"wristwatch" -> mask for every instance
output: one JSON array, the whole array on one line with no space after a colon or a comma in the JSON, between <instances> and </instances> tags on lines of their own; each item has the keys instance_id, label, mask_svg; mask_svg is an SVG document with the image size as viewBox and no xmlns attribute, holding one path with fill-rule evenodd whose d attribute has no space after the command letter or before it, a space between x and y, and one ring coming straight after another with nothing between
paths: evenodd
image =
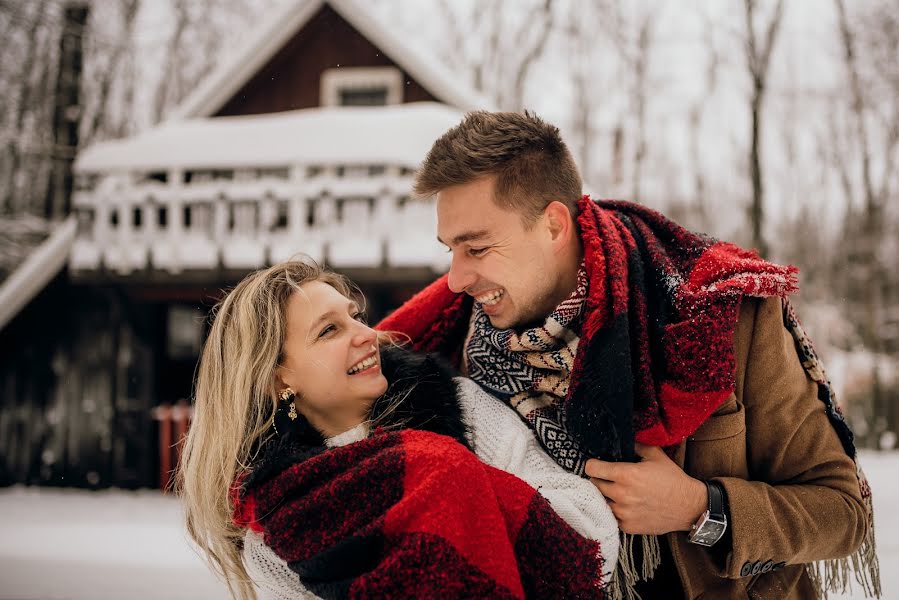
<instances>
[{"instance_id":1,"label":"wristwatch","mask_svg":"<svg viewBox=\"0 0 899 600\"><path fill-rule=\"evenodd\" d=\"M705 481L708 492L708 509L704 512L693 526L688 535L688 541L695 544L710 547L722 538L727 528L727 519L725 505L725 493L720 483L713 481Z\"/></svg>"}]
</instances>

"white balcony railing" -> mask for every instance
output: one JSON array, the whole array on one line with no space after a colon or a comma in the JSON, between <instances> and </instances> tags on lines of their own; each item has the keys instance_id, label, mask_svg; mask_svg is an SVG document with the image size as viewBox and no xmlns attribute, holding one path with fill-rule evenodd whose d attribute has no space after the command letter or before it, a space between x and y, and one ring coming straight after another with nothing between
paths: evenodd
<instances>
[{"instance_id":1,"label":"white balcony railing","mask_svg":"<svg viewBox=\"0 0 899 600\"><path fill-rule=\"evenodd\" d=\"M292 168L261 171L249 177L237 170L217 170L215 178L174 170L152 179L134 174L104 176L92 190L75 192L74 200L79 226L70 256L70 267L77 272L105 270L122 276L150 270L172 273L223 268L243 270L261 267L302 253L336 267L428 267L441 272L448 266L447 256L436 240L436 215L432 201L409 200L412 182L410 168L384 165L322 166L298 165Z\"/></svg>"}]
</instances>

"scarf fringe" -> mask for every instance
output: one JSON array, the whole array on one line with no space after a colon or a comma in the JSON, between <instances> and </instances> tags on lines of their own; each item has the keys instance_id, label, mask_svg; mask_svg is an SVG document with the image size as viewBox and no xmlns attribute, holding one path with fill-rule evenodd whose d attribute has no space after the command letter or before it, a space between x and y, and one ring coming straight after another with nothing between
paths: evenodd
<instances>
[{"instance_id":1,"label":"scarf fringe","mask_svg":"<svg viewBox=\"0 0 899 600\"><path fill-rule=\"evenodd\" d=\"M852 586L852 579L860 586L866 598L882 598L882 592L880 570L876 552L876 542L872 525L868 530L861 546L856 552L846 558L815 562L807 564L806 569L820 599L828 600L830 593L846 594ZM608 588L608 597L612 600L642 600L635 588L637 582L652 579L661 561L660 543L657 536L622 534L618 560L613 578ZM638 540L642 547L643 564L637 565L637 559L634 554L634 545ZM869 495L865 502L871 502Z\"/></svg>"},{"instance_id":2,"label":"scarf fringe","mask_svg":"<svg viewBox=\"0 0 899 600\"><path fill-rule=\"evenodd\" d=\"M820 598L827 600L829 593L845 593L851 585L850 575L854 573L854 579L861 587L866 597L879 599L882 593L879 562L877 557L874 528L873 501L870 485L859 462L851 432L843 417L835 398L832 386L810 339L801 324L791 303L785 297L782 302L784 323L794 338L801 362L808 375L819 387L819 397L824 403L827 414L844 444L844 448L855 463L857 477L867 519L865 536L859 549L849 557L806 564L806 569Z\"/></svg>"},{"instance_id":3,"label":"scarf fringe","mask_svg":"<svg viewBox=\"0 0 899 600\"><path fill-rule=\"evenodd\" d=\"M613 579L608 594L612 600L637 600L641 598L634 588L637 582L652 579L661 561L660 543L657 536L647 535L636 535L621 533L621 540L618 561ZM639 539L642 546L642 564L638 570L634 553L634 542Z\"/></svg>"},{"instance_id":4,"label":"scarf fringe","mask_svg":"<svg viewBox=\"0 0 899 600\"><path fill-rule=\"evenodd\" d=\"M879 562L877 558L873 523L870 523L862 544L856 552L846 558L823 561L807 564L806 568L819 597L824 600L828 599L830 593L846 594L852 584L852 578L859 585L867 598L881 598L882 592ZM871 497L867 496L865 500L867 504L871 502Z\"/></svg>"}]
</instances>

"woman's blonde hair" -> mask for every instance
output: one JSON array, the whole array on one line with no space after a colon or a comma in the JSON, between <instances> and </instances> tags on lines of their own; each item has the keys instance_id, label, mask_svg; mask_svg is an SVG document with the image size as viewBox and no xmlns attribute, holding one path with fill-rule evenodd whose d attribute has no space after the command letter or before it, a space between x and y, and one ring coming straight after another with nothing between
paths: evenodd
<instances>
[{"instance_id":1,"label":"woman's blonde hair","mask_svg":"<svg viewBox=\"0 0 899 600\"><path fill-rule=\"evenodd\" d=\"M292 293L310 281L323 281L348 298L354 296L354 289L345 278L309 262L289 261L253 273L240 282L213 310L211 328L203 349L196 376L194 416L182 453L177 482L185 512L188 533L204 553L213 570L222 575L233 597L255 599L257 595L240 558L245 531L234 524L231 491L239 474L249 468L259 447L266 441L277 403L276 369L279 364L286 334L286 304Z\"/></svg>"}]
</instances>

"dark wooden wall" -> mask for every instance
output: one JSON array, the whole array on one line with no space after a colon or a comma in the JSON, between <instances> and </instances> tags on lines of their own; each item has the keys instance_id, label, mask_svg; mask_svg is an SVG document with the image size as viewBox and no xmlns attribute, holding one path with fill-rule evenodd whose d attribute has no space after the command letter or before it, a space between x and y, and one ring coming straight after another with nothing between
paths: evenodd
<instances>
[{"instance_id":1,"label":"dark wooden wall","mask_svg":"<svg viewBox=\"0 0 899 600\"><path fill-rule=\"evenodd\" d=\"M153 316L136 311L116 289L71 286L64 273L57 278L0 333L0 485L19 483L99 488L112 485L135 488L153 484L156 451L154 425L149 416L154 397L153 354L149 340L154 330Z\"/></svg>"},{"instance_id":2,"label":"dark wooden wall","mask_svg":"<svg viewBox=\"0 0 899 600\"><path fill-rule=\"evenodd\" d=\"M72 283L64 272L42 291L15 319L0 331L0 486L19 484L100 488L112 486L130 488L159 486L160 445L159 423L154 417L154 407L191 400L193 377L198 354L171 353L167 326L171 307L176 304L193 312L204 337L209 327L205 319L221 293L239 280L239 276L213 284L181 284ZM431 276L391 282L358 271L353 274L367 298L369 319L375 322L430 281Z\"/></svg>"},{"instance_id":3,"label":"dark wooden wall","mask_svg":"<svg viewBox=\"0 0 899 600\"><path fill-rule=\"evenodd\" d=\"M324 5L296 35L237 93L214 116L261 114L320 106L320 83L322 74L327 68L398 66L327 5ZM403 102L437 101L435 97L403 71L404 81Z\"/></svg>"}]
</instances>

